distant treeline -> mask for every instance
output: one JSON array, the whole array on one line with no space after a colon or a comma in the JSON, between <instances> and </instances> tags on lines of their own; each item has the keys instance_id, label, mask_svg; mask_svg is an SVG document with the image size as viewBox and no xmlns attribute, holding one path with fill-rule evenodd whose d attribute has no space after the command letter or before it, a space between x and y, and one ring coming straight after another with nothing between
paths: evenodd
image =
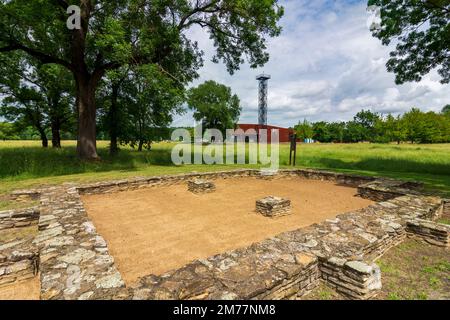
<instances>
[{"instance_id":1,"label":"distant treeline","mask_svg":"<svg viewBox=\"0 0 450 320\"><path fill-rule=\"evenodd\" d=\"M400 142L421 143L450 143L450 105L446 105L441 113L431 112L423 112L415 107L402 115L394 116L390 114L384 115L368 110L362 110L355 115L352 121L344 122L309 122L305 120L294 127L299 139L311 139L324 143L351 143L364 142L385 143ZM18 126L14 123L0 122L0 140L40 140L43 134L31 126L26 127ZM146 132L149 136L149 141L170 140L171 134L176 128L148 128ZM107 130L99 125L97 138L101 140L109 140L110 138ZM72 132L62 130L61 135L62 140L76 140L76 135ZM51 129L46 129L45 133L51 138ZM193 128L186 128L193 132Z\"/></svg>"},{"instance_id":2,"label":"distant treeline","mask_svg":"<svg viewBox=\"0 0 450 320\"><path fill-rule=\"evenodd\" d=\"M450 142L450 105L446 105L441 113L429 112L423 112L416 108L413 108L402 115L394 116L390 114L384 115L367 110L363 110L357 113L352 121L344 122L325 122L323 121L311 123L305 120L294 127L299 139L313 139L316 141L326 143L332 142L347 143L365 142L384 143L400 142L421 143L446 143Z\"/></svg>"},{"instance_id":3,"label":"distant treeline","mask_svg":"<svg viewBox=\"0 0 450 320\"><path fill-rule=\"evenodd\" d=\"M25 126L27 127L18 126L17 124L8 122L0 122L0 140L42 140L42 135L37 129L32 126ZM154 141L170 140L172 131L177 128L151 128L147 131L152 131L151 135ZM61 131L60 134L62 140L75 140L78 138L74 132L65 131ZM108 140L110 139L109 135L107 131L100 127L97 134L97 139L102 140ZM50 128L46 128L44 131L46 137L52 138L52 132Z\"/></svg>"}]
</instances>

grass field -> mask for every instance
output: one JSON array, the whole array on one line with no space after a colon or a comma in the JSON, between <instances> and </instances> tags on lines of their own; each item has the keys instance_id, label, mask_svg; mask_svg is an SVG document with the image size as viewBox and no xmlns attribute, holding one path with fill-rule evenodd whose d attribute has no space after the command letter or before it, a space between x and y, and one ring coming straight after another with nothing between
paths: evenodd
<instances>
[{"instance_id":1,"label":"grass field","mask_svg":"<svg viewBox=\"0 0 450 320\"><path fill-rule=\"evenodd\" d=\"M0 195L18 189L67 182L86 182L140 176L171 174L196 171L201 172L217 170L258 167L254 165L192 165L176 166L172 164L170 155L173 144L166 143L154 144L152 151L137 152L124 146L118 156L111 158L108 154L108 142L102 141L98 142L99 154L102 160L93 162L80 161L75 156L75 141L63 141L63 148L59 150L41 148L38 141L0 141ZM425 182L426 188L450 196L450 144L422 145L342 144L321 144L303 145L298 147L297 168L314 168L369 175L383 176L408 180L417 180ZM281 145L280 154L280 164L282 168L287 167L289 155L289 145Z\"/></svg>"},{"instance_id":2,"label":"grass field","mask_svg":"<svg viewBox=\"0 0 450 320\"><path fill-rule=\"evenodd\" d=\"M391 249L376 262L381 269L382 277L382 289L375 299L384 300L448 300L450 297L450 261L447 249L431 245L412 239L408 239L401 244ZM345 298L323 283L319 287L315 289L303 299L310 300L341 300Z\"/></svg>"}]
</instances>

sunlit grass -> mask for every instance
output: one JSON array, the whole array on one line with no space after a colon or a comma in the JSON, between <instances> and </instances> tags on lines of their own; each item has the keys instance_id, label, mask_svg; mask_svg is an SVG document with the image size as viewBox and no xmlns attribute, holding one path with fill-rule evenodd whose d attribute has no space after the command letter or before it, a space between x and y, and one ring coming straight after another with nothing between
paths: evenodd
<instances>
[{"instance_id":1,"label":"sunlit grass","mask_svg":"<svg viewBox=\"0 0 450 320\"><path fill-rule=\"evenodd\" d=\"M108 141L98 141L98 150L102 161L80 161L75 155L76 141L64 141L62 150L41 148L39 141L0 141L0 193L4 193L13 189L30 187L45 184L55 184L65 182L84 182L140 176L172 174L196 171L200 172L244 168L258 168L260 165L192 165L174 166L171 160L171 150L174 143L161 143L153 145L152 150L140 152L124 146L115 158L108 155ZM336 171L423 181L428 189L436 189L448 195L450 194L450 144L425 145L345 144L318 144L306 145L302 144L298 146L297 167L323 169ZM289 157L289 145L282 144L280 150L280 167L288 167Z\"/></svg>"}]
</instances>

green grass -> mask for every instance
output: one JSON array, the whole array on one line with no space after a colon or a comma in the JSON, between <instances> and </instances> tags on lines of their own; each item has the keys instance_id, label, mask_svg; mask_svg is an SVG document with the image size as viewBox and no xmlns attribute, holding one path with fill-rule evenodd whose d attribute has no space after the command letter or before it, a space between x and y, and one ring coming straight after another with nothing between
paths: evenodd
<instances>
[{"instance_id":1,"label":"green grass","mask_svg":"<svg viewBox=\"0 0 450 320\"><path fill-rule=\"evenodd\" d=\"M379 299L398 300L410 299L417 300L421 300L443 298L448 299L448 292L450 265L449 257L446 249L430 245L420 241L409 239L396 247L390 250L376 262L381 269L383 286Z\"/></svg>"},{"instance_id":2,"label":"green grass","mask_svg":"<svg viewBox=\"0 0 450 320\"><path fill-rule=\"evenodd\" d=\"M437 220L438 223L447 224L445 225L450 225L450 218L441 218Z\"/></svg>"},{"instance_id":3,"label":"green grass","mask_svg":"<svg viewBox=\"0 0 450 320\"><path fill-rule=\"evenodd\" d=\"M75 141L63 141L63 148L59 150L41 148L38 141L0 141L0 194L16 189L66 182L83 182L125 178L127 177L172 174L196 171L201 172L242 168L256 168L256 165L194 165L176 166L172 164L170 157L172 144L166 143L156 144L151 151L138 152L124 146L119 155L113 158L108 155L108 142L102 141L98 142L98 148L101 161L90 162L78 160L75 154ZM428 189L450 196L450 144L428 145L337 144L323 144L305 145L301 144L298 149L297 168L313 168L358 174L382 176L411 180L423 181ZM281 145L280 154L280 164L283 169L288 165L289 145Z\"/></svg>"},{"instance_id":4,"label":"green grass","mask_svg":"<svg viewBox=\"0 0 450 320\"><path fill-rule=\"evenodd\" d=\"M27 201L21 202L13 200L11 200L5 199L7 200L0 199L0 211L16 209L27 208L38 205L39 203L39 201Z\"/></svg>"},{"instance_id":5,"label":"green grass","mask_svg":"<svg viewBox=\"0 0 450 320\"><path fill-rule=\"evenodd\" d=\"M18 240L29 237L34 237L36 236L38 231L38 227L36 226L28 226L30 227L26 227L10 229L0 230L0 244L6 243L6 242Z\"/></svg>"}]
</instances>

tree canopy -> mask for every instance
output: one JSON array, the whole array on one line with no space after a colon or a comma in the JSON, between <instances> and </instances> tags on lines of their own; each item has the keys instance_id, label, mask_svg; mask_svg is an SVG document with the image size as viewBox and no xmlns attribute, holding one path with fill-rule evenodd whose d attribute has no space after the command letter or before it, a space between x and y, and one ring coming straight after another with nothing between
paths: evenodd
<instances>
[{"instance_id":1,"label":"tree canopy","mask_svg":"<svg viewBox=\"0 0 450 320\"><path fill-rule=\"evenodd\" d=\"M214 81L207 81L195 88L189 89L187 101L189 108L194 111L194 120L202 122L204 129L218 129L224 134L226 129L234 129L240 115L241 110L240 101L237 95L233 95L230 88L222 84L217 83Z\"/></svg>"},{"instance_id":2,"label":"tree canopy","mask_svg":"<svg viewBox=\"0 0 450 320\"><path fill-rule=\"evenodd\" d=\"M444 106L442 110L442 113L448 115L450 115L450 104L449 104L445 106Z\"/></svg>"},{"instance_id":3,"label":"tree canopy","mask_svg":"<svg viewBox=\"0 0 450 320\"><path fill-rule=\"evenodd\" d=\"M296 132L298 138L302 140L307 139L312 139L314 135L314 129L312 124L310 123L309 123L305 118L303 122L299 122L294 128ZM318 126L315 127L318 129Z\"/></svg>"},{"instance_id":4,"label":"tree canopy","mask_svg":"<svg viewBox=\"0 0 450 320\"><path fill-rule=\"evenodd\" d=\"M223 61L230 73L238 69L246 57L252 67L263 66L269 59L266 45L267 37L277 37L281 31L278 21L283 16L283 8L277 4L277 0L195 0L78 0L71 3L80 7L80 29L69 30L66 24L68 17L67 10L70 4L65 0L43 1L15 0L1 0L0 5L0 52L8 53L21 51L45 64L58 64L70 70L74 75L78 117L78 154L81 158L90 159L97 158L96 145L96 114L95 95L100 82L108 71L115 70L128 65L132 66L149 64L153 65L168 77L175 79L185 85L197 77L197 70L202 64L203 53L196 42L189 39L186 33L192 26L197 26L208 31L216 49L214 61Z\"/></svg>"},{"instance_id":5,"label":"tree canopy","mask_svg":"<svg viewBox=\"0 0 450 320\"><path fill-rule=\"evenodd\" d=\"M43 65L37 59L27 58L23 53L17 52L15 54L9 55L0 54L0 93L3 97L0 109L0 115L4 116L7 120L15 122L15 127L24 129L29 126L34 127L39 133L44 147L48 145L46 132L49 127L52 133L52 147L61 147L60 129L70 130L73 122L73 79L70 73L62 67L54 64Z\"/></svg>"},{"instance_id":6,"label":"tree canopy","mask_svg":"<svg viewBox=\"0 0 450 320\"><path fill-rule=\"evenodd\" d=\"M391 114L384 115L366 110L362 110L356 114L353 120L346 122L337 122L329 123L322 121L310 124L309 122L305 121L296 127L297 131L301 129L309 133L306 137L310 137L309 130L312 130L312 136L314 140L321 142L337 142L352 143L363 142L386 143L396 142L397 143L405 142L416 143L446 143L450 142L450 118L444 114L432 112L423 112L417 108L413 108L402 115L394 116Z\"/></svg>"},{"instance_id":7,"label":"tree canopy","mask_svg":"<svg viewBox=\"0 0 450 320\"><path fill-rule=\"evenodd\" d=\"M420 81L424 75L428 74L431 70L436 69L440 75L442 83L450 83L450 1L446 0L368 0L368 6L379 6L381 13L381 24L373 28L373 35L382 41L383 45L396 44L396 49L390 53L390 58L386 64L388 71L395 73L397 84L414 81Z\"/></svg>"}]
</instances>

